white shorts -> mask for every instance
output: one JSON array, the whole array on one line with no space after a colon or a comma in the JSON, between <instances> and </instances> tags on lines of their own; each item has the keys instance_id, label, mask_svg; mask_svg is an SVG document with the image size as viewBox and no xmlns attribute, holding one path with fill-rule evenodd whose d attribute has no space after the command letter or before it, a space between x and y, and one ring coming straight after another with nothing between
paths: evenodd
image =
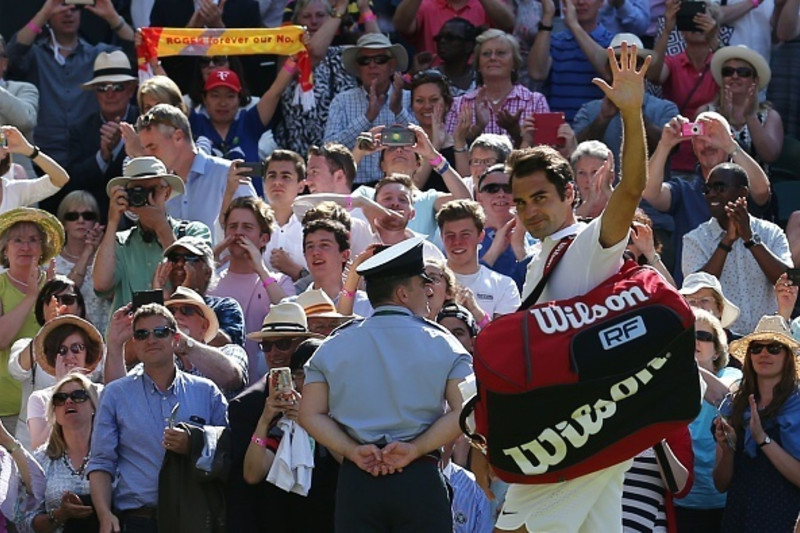
<instances>
[{"instance_id":1,"label":"white shorts","mask_svg":"<svg viewBox=\"0 0 800 533\"><path fill-rule=\"evenodd\" d=\"M622 531L622 496L624 475L631 465L631 460L613 466L566 482L536 485L511 484L496 524L497 529L514 531L524 525L529 532L570 533L574 532L587 533L609 533Z\"/></svg>"}]
</instances>

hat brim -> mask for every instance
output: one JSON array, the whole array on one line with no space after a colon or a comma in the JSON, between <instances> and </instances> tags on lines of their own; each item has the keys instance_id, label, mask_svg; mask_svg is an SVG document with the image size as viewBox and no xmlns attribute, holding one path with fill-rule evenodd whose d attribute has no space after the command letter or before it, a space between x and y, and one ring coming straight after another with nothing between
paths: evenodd
<instances>
[{"instance_id":1,"label":"hat brim","mask_svg":"<svg viewBox=\"0 0 800 533\"><path fill-rule=\"evenodd\" d=\"M758 87L760 91L766 88L771 78L771 70L766 60L756 51L739 45L724 47L716 51L713 55L710 68L713 77L717 84L722 88L723 82L721 71L725 62L731 59L737 59L748 62L756 71L759 81Z\"/></svg>"},{"instance_id":2,"label":"hat brim","mask_svg":"<svg viewBox=\"0 0 800 533\"><path fill-rule=\"evenodd\" d=\"M98 347L98 351L99 355L96 361L86 365L87 374L91 374L97 367L103 359L105 352L105 345L101 334L91 323L75 315L62 315L47 322L39 331L33 341L33 351L35 360L40 367L52 376L56 376L56 370L54 365L48 359L45 353L44 344L47 336L57 328L66 325L75 325L85 332L88 338L87 342L94 342Z\"/></svg>"},{"instance_id":3,"label":"hat brim","mask_svg":"<svg viewBox=\"0 0 800 533\"><path fill-rule=\"evenodd\" d=\"M783 334L775 332L762 332L760 333L753 333L732 342L729 346L729 353L740 361L744 361L746 356L749 344L754 341L759 341L778 342L788 347L789 351L796 356L800 356L800 342L796 341L793 337Z\"/></svg>"},{"instance_id":4,"label":"hat brim","mask_svg":"<svg viewBox=\"0 0 800 533\"><path fill-rule=\"evenodd\" d=\"M105 75L96 77L81 85L82 90L92 90L94 85L109 83L121 83L131 81L139 81L134 77L129 75L115 74L113 75Z\"/></svg>"},{"instance_id":5,"label":"hat brim","mask_svg":"<svg viewBox=\"0 0 800 533\"><path fill-rule=\"evenodd\" d=\"M202 257L206 254L195 246L189 243L183 242L175 241L164 250L163 255L165 257L171 252L179 248L182 248L187 250L198 256Z\"/></svg>"},{"instance_id":6,"label":"hat brim","mask_svg":"<svg viewBox=\"0 0 800 533\"><path fill-rule=\"evenodd\" d=\"M200 309L205 319L209 322L209 326L204 336L204 342L208 343L215 338L219 330L219 322L217 317L213 310L206 304L187 298L176 298L164 301L164 306L168 307L171 305L190 305Z\"/></svg>"},{"instance_id":7,"label":"hat brim","mask_svg":"<svg viewBox=\"0 0 800 533\"><path fill-rule=\"evenodd\" d=\"M157 174L155 175L150 175L131 177L122 176L113 178L107 183L106 190L107 195L111 198L111 192L114 187L119 186L126 188L128 183L135 181L139 181L159 178L164 179L171 188L170 199L182 195L185 191L184 181L179 176L172 174Z\"/></svg>"},{"instance_id":8,"label":"hat brim","mask_svg":"<svg viewBox=\"0 0 800 533\"><path fill-rule=\"evenodd\" d=\"M323 336L312 332L291 332L289 331L273 332L258 331L260 332L247 333L246 337L247 339L257 341L266 340L264 339L281 338L293 337L306 339L309 338L324 338Z\"/></svg>"},{"instance_id":9,"label":"hat brim","mask_svg":"<svg viewBox=\"0 0 800 533\"><path fill-rule=\"evenodd\" d=\"M408 67L408 55L404 47L398 44L394 44L388 47L383 44L374 43L363 46L354 45L345 48L342 53L342 61L346 71L355 77L359 78L358 66L356 61L359 51L363 49L376 50L389 50L397 62L397 70L401 72L406 71Z\"/></svg>"},{"instance_id":10,"label":"hat brim","mask_svg":"<svg viewBox=\"0 0 800 533\"><path fill-rule=\"evenodd\" d=\"M45 256L43 255L39 265L44 265L59 254L65 243L65 234L63 226L59 220L52 214L39 209L26 207L19 207L6 212L0 215L0 236L7 231L14 225L20 222L28 222L36 224L44 233L47 241L50 245L50 253Z\"/></svg>"}]
</instances>

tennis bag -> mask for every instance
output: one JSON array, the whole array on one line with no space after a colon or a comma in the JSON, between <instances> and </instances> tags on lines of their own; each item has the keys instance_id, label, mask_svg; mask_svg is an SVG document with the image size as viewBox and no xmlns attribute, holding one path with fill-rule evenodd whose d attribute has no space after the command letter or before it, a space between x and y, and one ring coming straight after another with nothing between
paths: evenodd
<instances>
[{"instance_id":1,"label":"tennis bag","mask_svg":"<svg viewBox=\"0 0 800 533\"><path fill-rule=\"evenodd\" d=\"M700 382L695 358L694 316L685 299L654 270L627 260L619 272L588 293L568 300L546 302L493 320L476 338L474 364L478 393L464 405L460 425L470 438L486 446L488 460L498 476L506 482L529 484L548 483L575 478L630 459L696 417L701 407ZM476 433L469 432L465 421L474 408Z\"/></svg>"}]
</instances>

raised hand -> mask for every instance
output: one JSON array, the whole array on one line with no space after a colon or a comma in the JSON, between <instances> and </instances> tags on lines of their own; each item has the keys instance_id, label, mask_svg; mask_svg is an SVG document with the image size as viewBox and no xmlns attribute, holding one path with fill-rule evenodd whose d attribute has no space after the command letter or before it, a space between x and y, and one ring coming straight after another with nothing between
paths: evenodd
<instances>
[{"instance_id":1,"label":"raised hand","mask_svg":"<svg viewBox=\"0 0 800 533\"><path fill-rule=\"evenodd\" d=\"M612 77L612 85L599 78L594 78L593 83L599 87L610 101L622 112L633 112L640 113L644 96L644 78L653 56L646 57L640 70L637 71L637 54L638 50L635 45L629 46L627 42L622 42L619 59L617 59L613 49L607 49Z\"/></svg>"},{"instance_id":2,"label":"raised hand","mask_svg":"<svg viewBox=\"0 0 800 533\"><path fill-rule=\"evenodd\" d=\"M752 231L749 222L750 221L749 214L747 210L747 201L745 197L742 197L733 202L729 202L724 208L730 222L734 223L736 234L744 241L749 241L752 236Z\"/></svg>"},{"instance_id":3,"label":"raised hand","mask_svg":"<svg viewBox=\"0 0 800 533\"><path fill-rule=\"evenodd\" d=\"M367 119L371 124L378 116L387 98L386 94L378 95L375 86L375 82L369 87L368 98L368 106L365 115Z\"/></svg>"},{"instance_id":4,"label":"raised hand","mask_svg":"<svg viewBox=\"0 0 800 533\"><path fill-rule=\"evenodd\" d=\"M749 427L754 440L759 444L763 442L767 435L763 428L758 410L758 407L753 394L750 394L748 398L750 409L750 416Z\"/></svg>"}]
</instances>

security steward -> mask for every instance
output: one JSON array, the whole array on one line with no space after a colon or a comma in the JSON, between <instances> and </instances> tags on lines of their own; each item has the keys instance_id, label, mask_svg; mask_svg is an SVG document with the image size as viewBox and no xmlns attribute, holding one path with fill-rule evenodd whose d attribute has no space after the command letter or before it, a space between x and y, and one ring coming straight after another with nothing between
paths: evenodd
<instances>
[{"instance_id":1,"label":"security steward","mask_svg":"<svg viewBox=\"0 0 800 533\"><path fill-rule=\"evenodd\" d=\"M387 248L362 263L356 270L365 278L367 295L375 311L371 317L342 326L327 339L307 363L305 369L306 380L300 410L300 424L321 444L345 457L338 478L334 529L338 532L452 532L452 518L445 481L437 465L439 447L459 436L458 419L461 403L458 383L472 373L470 356L459 342L444 328L423 318L429 312L430 280L424 272L422 239L413 238ZM453 409L445 415L444 399Z\"/></svg>"}]
</instances>

